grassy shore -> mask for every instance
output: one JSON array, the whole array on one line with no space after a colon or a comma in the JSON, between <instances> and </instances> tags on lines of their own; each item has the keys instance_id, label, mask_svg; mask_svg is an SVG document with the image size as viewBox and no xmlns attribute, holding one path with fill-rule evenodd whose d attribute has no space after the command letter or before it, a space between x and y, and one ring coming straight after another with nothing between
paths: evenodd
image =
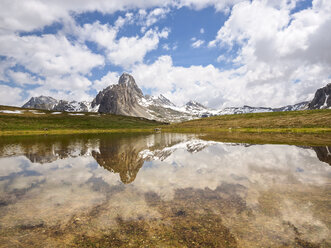
<instances>
[{"instance_id":1,"label":"grassy shore","mask_svg":"<svg viewBox=\"0 0 331 248\"><path fill-rule=\"evenodd\" d=\"M166 127L165 130L180 132L231 132L254 133L331 133L331 110L328 109L324 110L312 110L300 111L278 112L264 113L244 114L228 115L211 117L193 120L185 122L173 124Z\"/></svg>"},{"instance_id":2,"label":"grassy shore","mask_svg":"<svg viewBox=\"0 0 331 248\"><path fill-rule=\"evenodd\" d=\"M326 134L331 135L331 110L315 110L283 112L244 114L217 116L168 125L160 122L149 120L144 118L92 113L55 113L51 111L41 110L34 110L5 106L0 106L0 135L62 134L85 133L148 132L153 132L155 127L162 127L162 131L172 132L205 133L221 133L235 137L235 133L250 133L297 133ZM4 113L3 110L8 111L17 111L17 113Z\"/></svg>"},{"instance_id":3,"label":"grassy shore","mask_svg":"<svg viewBox=\"0 0 331 248\"><path fill-rule=\"evenodd\" d=\"M61 134L84 133L125 132L148 132L153 131L155 127L164 125L163 123L143 118L107 114L89 113L62 113L43 110L31 110L5 106L0 106L0 135L19 135L42 134ZM17 113L4 113L3 111L17 111Z\"/></svg>"}]
</instances>

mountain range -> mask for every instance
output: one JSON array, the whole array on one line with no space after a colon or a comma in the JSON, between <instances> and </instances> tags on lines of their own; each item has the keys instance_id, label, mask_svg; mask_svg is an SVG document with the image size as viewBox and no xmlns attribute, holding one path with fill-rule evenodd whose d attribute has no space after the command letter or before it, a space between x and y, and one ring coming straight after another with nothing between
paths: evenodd
<instances>
[{"instance_id":1,"label":"mountain range","mask_svg":"<svg viewBox=\"0 0 331 248\"><path fill-rule=\"evenodd\" d=\"M172 122L178 122L198 118L219 115L249 113L269 112L290 111L312 109L318 109L331 108L331 83L317 90L312 101L303 102L278 108L262 107L252 107L246 105L242 107L229 107L217 110L206 107L195 101L189 101L183 106L177 106L168 99L162 95L157 96L144 95L132 76L124 72L119 79L118 84L110 85L98 93L92 102L83 101L83 102L59 100L46 96L33 97L21 107L26 108L43 109L55 111L80 112L91 112L108 113L122 115L142 117L161 121Z\"/></svg>"}]
</instances>

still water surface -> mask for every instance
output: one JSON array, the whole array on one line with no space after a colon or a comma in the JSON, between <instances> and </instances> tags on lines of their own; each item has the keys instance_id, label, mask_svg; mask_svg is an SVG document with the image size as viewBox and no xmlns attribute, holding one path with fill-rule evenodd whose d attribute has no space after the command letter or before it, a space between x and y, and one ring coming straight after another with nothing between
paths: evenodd
<instances>
[{"instance_id":1,"label":"still water surface","mask_svg":"<svg viewBox=\"0 0 331 248\"><path fill-rule=\"evenodd\" d=\"M224 143L202 140L194 135L161 133L149 135L107 135L1 138L0 145L0 247L331 247L331 224L331 147L303 147L283 145L259 145Z\"/></svg>"}]
</instances>

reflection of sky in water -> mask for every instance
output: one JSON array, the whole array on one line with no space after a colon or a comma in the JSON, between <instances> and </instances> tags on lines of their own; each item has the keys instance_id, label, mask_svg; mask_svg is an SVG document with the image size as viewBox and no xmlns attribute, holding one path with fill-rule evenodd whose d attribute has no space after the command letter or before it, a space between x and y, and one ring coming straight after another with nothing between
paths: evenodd
<instances>
[{"instance_id":1,"label":"reflection of sky in water","mask_svg":"<svg viewBox=\"0 0 331 248\"><path fill-rule=\"evenodd\" d=\"M5 233L8 228L18 229L12 235L17 238L21 235L22 227L41 226L45 228L61 228L76 222L72 219L87 220L85 227L80 231L85 232L91 228L96 233L118 227L117 217L127 221L135 219L143 219L147 221L158 219L166 222L162 208L154 206L145 196L156 192L156 201L166 204L186 206L192 199L177 196L185 189L192 193L202 192L204 201L195 207L197 211L203 212L206 208L222 218L222 223L237 237L239 246L250 246L250 232L244 229L248 226L254 231L254 237L263 237L259 242L265 245L270 245L271 240L282 242L294 242L295 238L317 243L326 244L330 241L330 219L328 215L330 200L327 196L330 192L331 167L318 159L313 149L282 145L258 145L248 146L202 141L191 136L159 134L147 136L123 138L116 140L98 139L78 140L65 145L53 142L46 151L44 145L32 144L18 144L3 148L1 152L7 156L0 158L0 226ZM243 210L239 210L232 203L234 195L242 203ZM129 178L128 184L121 183L122 178ZM209 199L206 194L212 194ZM94 214L90 216L91 210Z\"/></svg>"}]
</instances>

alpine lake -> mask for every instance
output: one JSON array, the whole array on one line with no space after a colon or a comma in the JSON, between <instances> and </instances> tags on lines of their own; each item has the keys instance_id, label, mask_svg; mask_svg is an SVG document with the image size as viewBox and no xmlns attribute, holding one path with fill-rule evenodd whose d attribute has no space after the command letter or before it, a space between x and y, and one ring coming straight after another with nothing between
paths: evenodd
<instances>
[{"instance_id":1,"label":"alpine lake","mask_svg":"<svg viewBox=\"0 0 331 248\"><path fill-rule=\"evenodd\" d=\"M203 135L171 133L154 133L150 134L109 134L0 137L0 247L244 247L331 247L331 146L288 145L284 144L252 144L244 142L223 142L205 139Z\"/></svg>"}]
</instances>

